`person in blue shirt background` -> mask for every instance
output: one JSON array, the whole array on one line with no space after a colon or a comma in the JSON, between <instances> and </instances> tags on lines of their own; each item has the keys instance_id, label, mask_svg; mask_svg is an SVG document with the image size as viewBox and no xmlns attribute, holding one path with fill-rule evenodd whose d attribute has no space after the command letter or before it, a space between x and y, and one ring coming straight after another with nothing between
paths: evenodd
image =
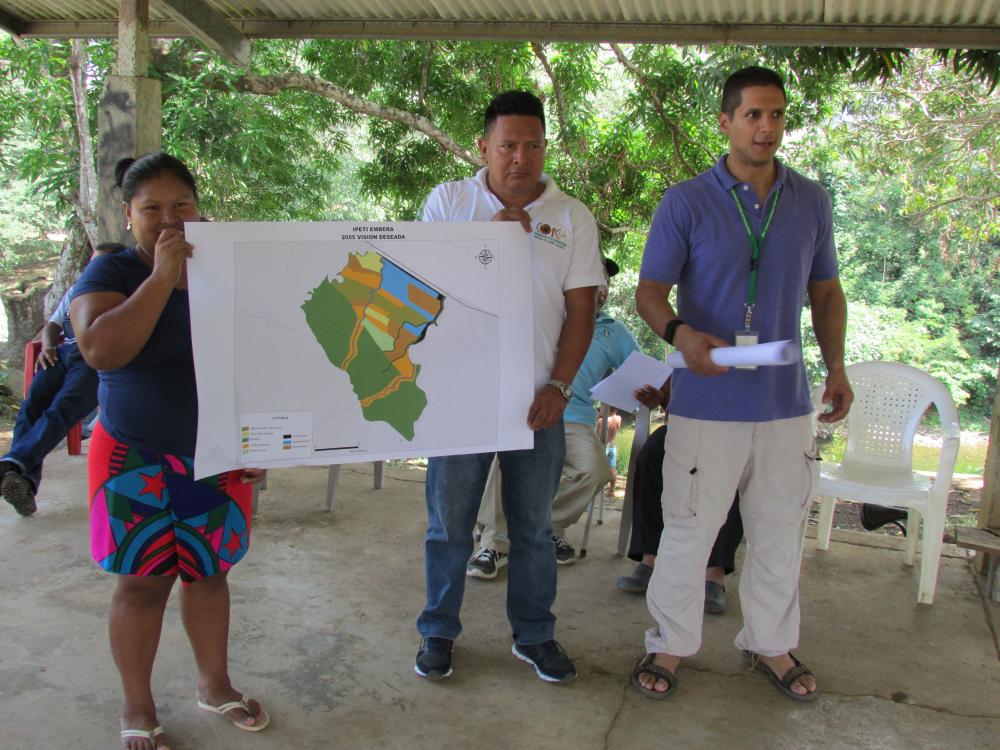
<instances>
[{"instance_id":1,"label":"person in blue shirt background","mask_svg":"<svg viewBox=\"0 0 1000 750\"><path fill-rule=\"evenodd\" d=\"M605 285L597 289L597 312L593 337L585 357L572 383L573 394L564 413L566 453L559 486L553 502L552 520L557 562L564 565L576 562L576 551L566 539L566 530L578 520L595 494L612 478L605 449L596 432L597 411L590 395L591 388L613 370L621 366L631 353L640 349L632 333L620 322L603 312L609 289ZM491 470L477 520L481 527L480 548L467 565L467 576L492 580L507 562L508 546L505 521L500 504L500 483L494 466ZM618 273L619 267L612 259L604 258L606 280Z\"/></svg>"}]
</instances>

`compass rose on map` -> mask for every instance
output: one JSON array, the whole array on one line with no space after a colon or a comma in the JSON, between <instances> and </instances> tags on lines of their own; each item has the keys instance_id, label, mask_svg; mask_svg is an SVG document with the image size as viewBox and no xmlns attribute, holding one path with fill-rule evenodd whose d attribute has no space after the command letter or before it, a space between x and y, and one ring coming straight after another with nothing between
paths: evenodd
<instances>
[{"instance_id":1,"label":"compass rose on map","mask_svg":"<svg viewBox=\"0 0 1000 750\"><path fill-rule=\"evenodd\" d=\"M493 254L485 246L477 257L480 263L487 267L494 259Z\"/></svg>"}]
</instances>

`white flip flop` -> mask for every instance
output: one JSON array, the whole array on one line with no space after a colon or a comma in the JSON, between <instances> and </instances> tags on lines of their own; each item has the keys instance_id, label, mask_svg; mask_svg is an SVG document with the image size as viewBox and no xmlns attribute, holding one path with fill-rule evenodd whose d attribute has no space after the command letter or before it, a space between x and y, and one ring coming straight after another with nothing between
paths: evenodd
<instances>
[{"instance_id":1,"label":"white flip flop","mask_svg":"<svg viewBox=\"0 0 1000 750\"><path fill-rule=\"evenodd\" d=\"M152 744L154 748L160 747L155 740L166 732L161 726L157 726L150 730L140 729L122 729L119 734L123 740L134 738L146 739Z\"/></svg>"},{"instance_id":2,"label":"white flip flop","mask_svg":"<svg viewBox=\"0 0 1000 750\"><path fill-rule=\"evenodd\" d=\"M248 715L253 716L248 696L244 694L239 701L232 701L216 706L203 702L196 696L197 705L201 709L216 714L225 716L228 711L239 708L245 711ZM262 706L259 714L255 716L256 722L252 725L246 725L229 717L225 717L237 728L244 731L255 732L261 731L269 725L270 717Z\"/></svg>"}]
</instances>

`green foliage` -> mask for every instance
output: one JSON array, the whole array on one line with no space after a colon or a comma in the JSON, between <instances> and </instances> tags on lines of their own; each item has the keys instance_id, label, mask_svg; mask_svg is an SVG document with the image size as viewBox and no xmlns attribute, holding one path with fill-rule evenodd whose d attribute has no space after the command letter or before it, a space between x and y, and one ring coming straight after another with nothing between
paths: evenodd
<instances>
[{"instance_id":1,"label":"green foliage","mask_svg":"<svg viewBox=\"0 0 1000 750\"><path fill-rule=\"evenodd\" d=\"M6 273L22 265L44 259L55 259L58 255L60 244L46 238L46 233L59 227L54 201L39 194L30 180L20 177L14 165L18 163L26 144L10 143L5 153L11 158L7 166L0 164L0 235L0 273Z\"/></svg>"},{"instance_id":2,"label":"green foliage","mask_svg":"<svg viewBox=\"0 0 1000 750\"><path fill-rule=\"evenodd\" d=\"M945 384L957 405L964 405L983 374L962 344L958 328L944 321L939 304L929 299L925 308L911 317L905 309L850 302L845 357L847 363L877 360L905 362L929 373ZM812 329L811 321L807 314L803 317L802 330L804 357L810 383L815 385L823 381L826 371Z\"/></svg>"},{"instance_id":3,"label":"green foliage","mask_svg":"<svg viewBox=\"0 0 1000 750\"><path fill-rule=\"evenodd\" d=\"M612 279L609 289L609 295L604 308L605 313L623 323L634 336L645 354L662 359L665 353L665 343L641 318L635 310L634 292L638 281L638 270L630 269L623 269Z\"/></svg>"},{"instance_id":4,"label":"green foliage","mask_svg":"<svg viewBox=\"0 0 1000 750\"><path fill-rule=\"evenodd\" d=\"M946 384L957 402L980 414L988 413L996 384L997 358L1000 353L1000 300L996 280L1000 265L1000 214L998 210L996 154L1000 151L1000 106L995 95L986 94L967 76L939 63L931 52L912 54L896 78L885 85L854 85L845 92L844 109L810 140L791 148L794 162L806 165L826 186L833 197L842 282L852 306L848 327L848 362L879 358L909 362L935 375ZM808 355L814 367L819 363L817 351Z\"/></svg>"},{"instance_id":5,"label":"green foliage","mask_svg":"<svg viewBox=\"0 0 1000 750\"><path fill-rule=\"evenodd\" d=\"M989 84L988 93L993 93L1000 79L1000 51L994 49L990 50L958 50L940 49L935 52L936 57L943 63L951 62L955 74L964 74L968 78L978 79Z\"/></svg>"},{"instance_id":6,"label":"green foliage","mask_svg":"<svg viewBox=\"0 0 1000 750\"><path fill-rule=\"evenodd\" d=\"M337 129L342 119L336 106L299 91L287 91L270 98L241 95L228 83L236 74L213 54L203 51L188 40L176 40L155 63L162 76L163 148L186 162L199 179L202 213L216 220L316 220L326 216L332 180L339 167L339 155L348 149L344 134ZM266 73L284 69L295 46L285 41L262 45L261 54L254 56L256 70Z\"/></svg>"},{"instance_id":7,"label":"green foliage","mask_svg":"<svg viewBox=\"0 0 1000 750\"><path fill-rule=\"evenodd\" d=\"M476 151L475 140L482 133L482 107L494 93L508 88L532 87L533 57L526 44L486 44L463 42L429 42L350 40L309 40L301 46L304 71L330 81L377 107L389 107L432 119L433 123L461 146ZM400 219L414 219L427 193L439 182L463 178L469 174L472 166L459 162L405 124L374 117L354 118L351 130L354 135L364 134L364 144L355 144L372 154L372 160L356 169L358 192L377 198L389 214Z\"/></svg>"},{"instance_id":8,"label":"green foliage","mask_svg":"<svg viewBox=\"0 0 1000 750\"><path fill-rule=\"evenodd\" d=\"M35 191L56 202L61 213L69 210L78 187L79 141L77 137L71 87L67 73L70 45L69 41L52 42L28 39L17 45L9 36L0 36L0 159L0 163L16 169L18 176L31 182ZM94 87L102 82L95 78ZM109 43L94 43L91 47ZM11 151L16 148L16 159Z\"/></svg>"},{"instance_id":9,"label":"green foliage","mask_svg":"<svg viewBox=\"0 0 1000 750\"><path fill-rule=\"evenodd\" d=\"M945 381L958 401L983 414L991 401L1000 351L1000 203L997 198L1000 115L994 89L1000 57L996 51L928 51L719 46L708 48L670 46L346 40L257 40L248 71L232 69L188 39L158 43L151 71L162 80L163 147L188 161L199 178L204 213L215 219L412 219L434 184L469 176L475 167L411 124L418 117L448 140L476 156L483 106L497 92L514 87L535 90L545 101L550 143L546 170L561 187L590 206L601 228L602 250L624 268L613 284L607 311L627 324L648 353L661 357L664 345L634 312L633 294L649 221L665 189L711 166L727 145L717 126L719 92L727 74L748 63L776 68L787 81L789 130L782 159L822 181L833 197L842 279L851 303L847 360L898 358L925 368ZM79 157L67 67L71 44L0 39L0 170L4 180L0 208L8 218L0 232L0 265L34 252L27 238L64 225L75 195ZM355 97L349 105L289 86L265 96L240 93L244 77L300 73ZM111 40L86 44L90 131L96 131L96 103L115 54ZM820 373L818 354L810 343L806 353L812 377ZM23 207L25 184L35 192Z\"/></svg>"},{"instance_id":10,"label":"green foliage","mask_svg":"<svg viewBox=\"0 0 1000 750\"><path fill-rule=\"evenodd\" d=\"M623 478L627 476L631 454L632 445L634 438L635 428L634 423L627 425L623 423L623 425L616 436L615 441L615 445L617 449L617 454L616 469L619 476Z\"/></svg>"}]
</instances>

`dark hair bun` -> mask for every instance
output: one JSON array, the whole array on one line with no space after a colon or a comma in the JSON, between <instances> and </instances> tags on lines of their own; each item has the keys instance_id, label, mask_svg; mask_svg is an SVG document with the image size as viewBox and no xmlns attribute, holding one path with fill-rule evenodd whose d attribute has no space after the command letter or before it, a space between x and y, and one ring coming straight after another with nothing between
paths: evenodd
<instances>
[{"instance_id":1,"label":"dark hair bun","mask_svg":"<svg viewBox=\"0 0 1000 750\"><path fill-rule=\"evenodd\" d=\"M115 186L120 188L122 186L125 175L130 167L136 160L128 157L120 160L115 167Z\"/></svg>"}]
</instances>

